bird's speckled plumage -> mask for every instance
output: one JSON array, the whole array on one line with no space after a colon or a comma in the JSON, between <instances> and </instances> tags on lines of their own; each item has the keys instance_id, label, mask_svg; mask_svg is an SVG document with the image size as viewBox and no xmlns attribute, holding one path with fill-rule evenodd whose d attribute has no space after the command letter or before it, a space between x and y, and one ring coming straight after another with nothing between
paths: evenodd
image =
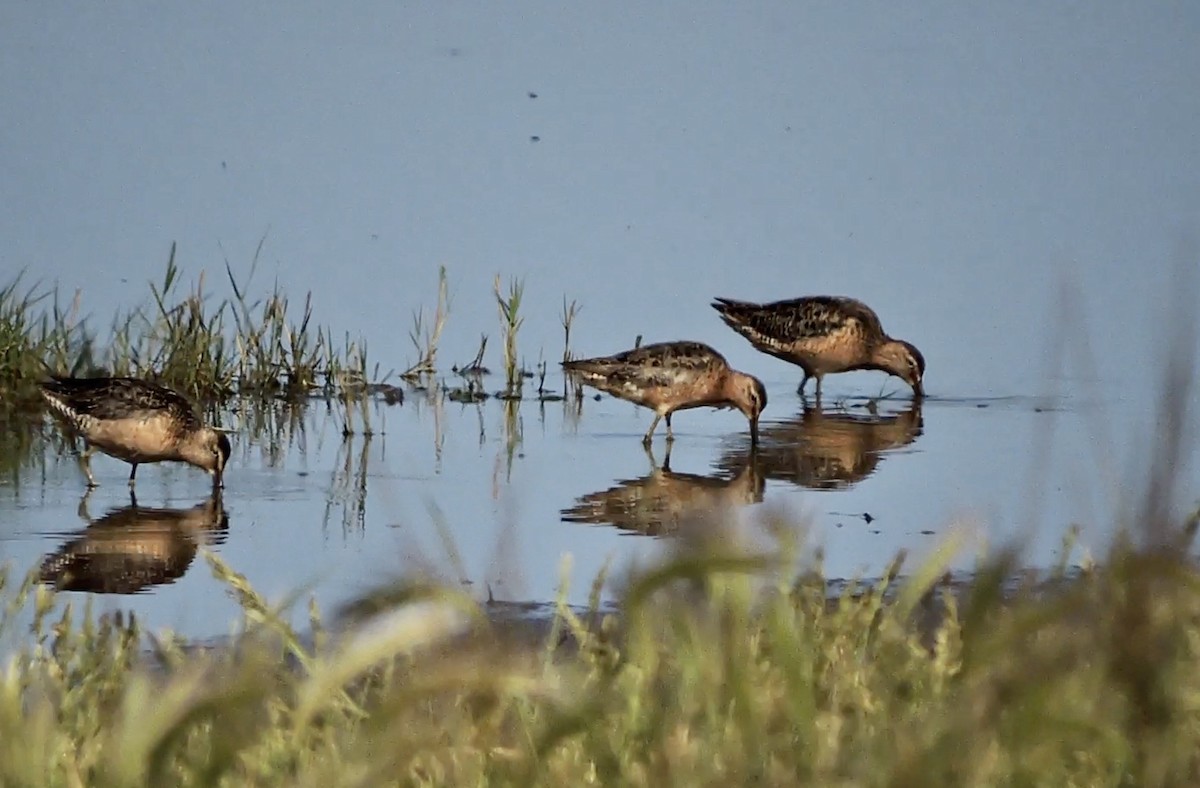
<instances>
[{"instance_id":1,"label":"bird's speckled plumage","mask_svg":"<svg viewBox=\"0 0 1200 788\"><path fill-rule=\"evenodd\" d=\"M801 394L810 376L816 378L816 391L819 399L822 377L827 374L864 369L880 370L899 377L912 386L915 397L923 395L922 380L925 369L924 357L913 344L888 336L875 312L864 303L853 298L830 296L811 296L760 304L717 297L712 304L726 324L751 342L756 349L799 365L805 373L798 390Z\"/></svg>"},{"instance_id":2,"label":"bird's speckled plumage","mask_svg":"<svg viewBox=\"0 0 1200 788\"><path fill-rule=\"evenodd\" d=\"M41 393L53 412L86 442L88 447L81 455L80 461L91 488L96 485L90 469L90 454L95 449L132 464L129 482L133 486L138 464L170 460L186 462L204 469L214 476L214 484L219 486L232 447L225 435L203 424L186 398L171 389L141 379L114 377L88 378L68 378L56 377L41 383Z\"/></svg>"},{"instance_id":3,"label":"bird's speckled plumage","mask_svg":"<svg viewBox=\"0 0 1200 788\"><path fill-rule=\"evenodd\" d=\"M656 416L643 440L648 444L660 420L665 417L667 424L667 440L672 441L671 414L678 410L699 407L735 407L748 417L752 440L757 441L757 420L768 400L761 380L732 369L721 354L702 342L678 341L646 345L611 356L575 360L562 363L565 369L578 374L584 382L602 391L654 410Z\"/></svg>"}]
</instances>

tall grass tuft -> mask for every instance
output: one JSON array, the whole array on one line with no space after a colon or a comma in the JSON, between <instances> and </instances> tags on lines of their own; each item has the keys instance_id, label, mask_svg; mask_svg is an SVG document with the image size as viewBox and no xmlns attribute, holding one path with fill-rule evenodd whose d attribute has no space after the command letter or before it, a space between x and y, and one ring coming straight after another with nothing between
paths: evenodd
<instances>
[{"instance_id":1,"label":"tall grass tuft","mask_svg":"<svg viewBox=\"0 0 1200 788\"><path fill-rule=\"evenodd\" d=\"M518 366L517 335L524 319L519 315L524 285L522 280L512 279L506 295L502 293L500 278L497 274L494 281L494 292L498 307L503 337L503 354L506 382L505 397L519 397L522 384L522 375Z\"/></svg>"},{"instance_id":2,"label":"tall grass tuft","mask_svg":"<svg viewBox=\"0 0 1200 788\"><path fill-rule=\"evenodd\" d=\"M562 310L560 314L560 322L564 331L564 342L562 360L564 363L569 361L573 358L571 350L571 339L572 327L580 309L579 305L574 299L568 304L564 294L562 304Z\"/></svg>"},{"instance_id":3,"label":"tall grass tuft","mask_svg":"<svg viewBox=\"0 0 1200 788\"><path fill-rule=\"evenodd\" d=\"M447 277L445 266L439 266L439 275L437 300L431 326L425 323L423 307L413 313L413 327L409 333L410 339L418 354L418 361L400 375L406 379L416 379L424 375L432 375L436 373L436 361L439 342L449 313L449 301Z\"/></svg>"},{"instance_id":4,"label":"tall grass tuft","mask_svg":"<svg viewBox=\"0 0 1200 788\"><path fill-rule=\"evenodd\" d=\"M0 410L37 398L34 384L46 374L48 368L74 370L85 364L91 357L92 343L83 323L79 318L79 294L75 295L69 308L65 310L61 306L57 289L45 289L36 284L23 289L24 272L0 289L0 401ZM50 307L48 311L43 306L47 301Z\"/></svg>"},{"instance_id":5,"label":"tall grass tuft","mask_svg":"<svg viewBox=\"0 0 1200 788\"><path fill-rule=\"evenodd\" d=\"M249 301L247 283L254 275L258 259L257 250L245 283L239 283L230 265L226 260L226 272L234 297L230 306L234 317L237 358L236 379L241 393L264 395L280 394L291 400L302 399L323 383L332 389L332 382L328 376L321 380L322 373L328 373L330 366L338 361L333 352L329 335L311 324L313 309L311 292L306 295L299 322L289 321L290 300L277 283L269 295L258 301Z\"/></svg>"},{"instance_id":6,"label":"tall grass tuft","mask_svg":"<svg viewBox=\"0 0 1200 788\"><path fill-rule=\"evenodd\" d=\"M207 303L210 299L204 288L205 277L202 271L194 289L176 302L173 297L180 280L176 257L176 246L173 242L161 286L150 284L154 310L148 314L138 311L123 327L124 337L120 341L132 350L127 356L114 356L110 362L116 374L159 377L172 382L189 396L206 399L225 399L233 393L237 379L237 366L227 345L223 322L226 309L223 301L213 308ZM143 324L134 331L133 321Z\"/></svg>"}]
</instances>

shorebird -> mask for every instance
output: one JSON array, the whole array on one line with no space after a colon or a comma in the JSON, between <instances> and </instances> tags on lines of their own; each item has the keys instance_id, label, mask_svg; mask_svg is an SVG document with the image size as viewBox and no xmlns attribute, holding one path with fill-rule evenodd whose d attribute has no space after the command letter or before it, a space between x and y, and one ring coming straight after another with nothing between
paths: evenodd
<instances>
[{"instance_id":1,"label":"shorebird","mask_svg":"<svg viewBox=\"0 0 1200 788\"><path fill-rule=\"evenodd\" d=\"M580 374L583 382L612 395L654 410L656 415L643 439L644 444L649 445L659 421L665 417L668 442L673 441L671 418L674 411L699 407L735 407L749 419L752 445L757 443L759 416L767 404L766 390L760 380L731 368L722 355L707 345L689 340L646 345L611 356L562 362L564 369Z\"/></svg>"},{"instance_id":2,"label":"shorebird","mask_svg":"<svg viewBox=\"0 0 1200 788\"><path fill-rule=\"evenodd\" d=\"M80 464L87 478L89 488L97 486L90 468L90 456L96 449L132 465L128 483L133 488L138 464L165 461L182 461L206 470L213 476L214 488L222 486L222 475L231 452L231 445L226 435L200 421L188 400L171 389L139 379L119 377L81 378L56 377L41 383L41 393L52 409L88 445L80 455Z\"/></svg>"},{"instance_id":3,"label":"shorebird","mask_svg":"<svg viewBox=\"0 0 1200 788\"><path fill-rule=\"evenodd\" d=\"M925 359L913 344L887 336L875 311L860 301L849 297L813 296L759 304L717 297L712 304L726 324L750 341L756 349L798 365L803 369L804 376L797 390L801 395L810 377L816 377L816 397L820 398L823 375L862 369L880 370L900 378L911 386L915 397L923 396L922 378L925 370Z\"/></svg>"}]
</instances>

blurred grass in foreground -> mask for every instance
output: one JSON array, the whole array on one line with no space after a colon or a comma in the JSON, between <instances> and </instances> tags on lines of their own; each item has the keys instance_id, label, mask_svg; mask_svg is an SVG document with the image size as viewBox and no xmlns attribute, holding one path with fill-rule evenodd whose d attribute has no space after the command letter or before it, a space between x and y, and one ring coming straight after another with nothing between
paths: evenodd
<instances>
[{"instance_id":1,"label":"blurred grass in foreground","mask_svg":"<svg viewBox=\"0 0 1200 788\"><path fill-rule=\"evenodd\" d=\"M409 583L383 589L345 610L335 633L311 610L314 636L305 641L242 578L213 555L207 559L245 611L241 633L227 649L186 649L167 635L146 636L132 619L98 618L30 582L6 591L0 633L9 637L16 610L32 605L37 622L0 677L0 783L7 785L381 785L795 785L1156 785L1196 783L1200 776L1200 578L1186 554L1195 517L1169 547L1137 548L1126 540L1083 577L1041 592L1004 590L1017 564L1007 553L983 565L967 591L938 585L953 543L906 579L852 587L831 601L820 573L788 574L788 545L759 554L738 548L729 528L709 528L710 539L689 539L664 564L629 575L618 616L579 616L563 605L539 643L491 623L477 604L437 584Z\"/></svg>"}]
</instances>

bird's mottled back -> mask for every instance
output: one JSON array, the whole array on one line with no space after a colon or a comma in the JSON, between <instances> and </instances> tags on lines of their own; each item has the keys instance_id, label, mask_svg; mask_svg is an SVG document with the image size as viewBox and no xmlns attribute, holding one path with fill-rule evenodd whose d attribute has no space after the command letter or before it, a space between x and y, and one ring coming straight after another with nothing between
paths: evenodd
<instances>
[{"instance_id":1,"label":"bird's mottled back","mask_svg":"<svg viewBox=\"0 0 1200 788\"><path fill-rule=\"evenodd\" d=\"M876 313L862 302L848 297L824 296L812 296L759 304L720 298L715 299L712 305L720 314L725 323L753 341L771 345L784 345L808 339L821 339L845 330L855 330L874 340L886 338Z\"/></svg>"},{"instance_id":2,"label":"bird's mottled back","mask_svg":"<svg viewBox=\"0 0 1200 788\"><path fill-rule=\"evenodd\" d=\"M84 419L111 420L135 418L148 413L168 414L184 431L198 429L202 425L187 399L168 388L134 378L66 378L56 377L41 383L43 397L59 412L72 421L77 423Z\"/></svg>"},{"instance_id":3,"label":"bird's mottled back","mask_svg":"<svg viewBox=\"0 0 1200 788\"><path fill-rule=\"evenodd\" d=\"M590 382L604 382L609 388L603 390L620 389L628 383L640 387L678 385L682 379L727 368L727 363L722 355L709 346L698 342L682 341L649 344L610 356L569 361L562 364L565 369L579 373Z\"/></svg>"}]
</instances>

